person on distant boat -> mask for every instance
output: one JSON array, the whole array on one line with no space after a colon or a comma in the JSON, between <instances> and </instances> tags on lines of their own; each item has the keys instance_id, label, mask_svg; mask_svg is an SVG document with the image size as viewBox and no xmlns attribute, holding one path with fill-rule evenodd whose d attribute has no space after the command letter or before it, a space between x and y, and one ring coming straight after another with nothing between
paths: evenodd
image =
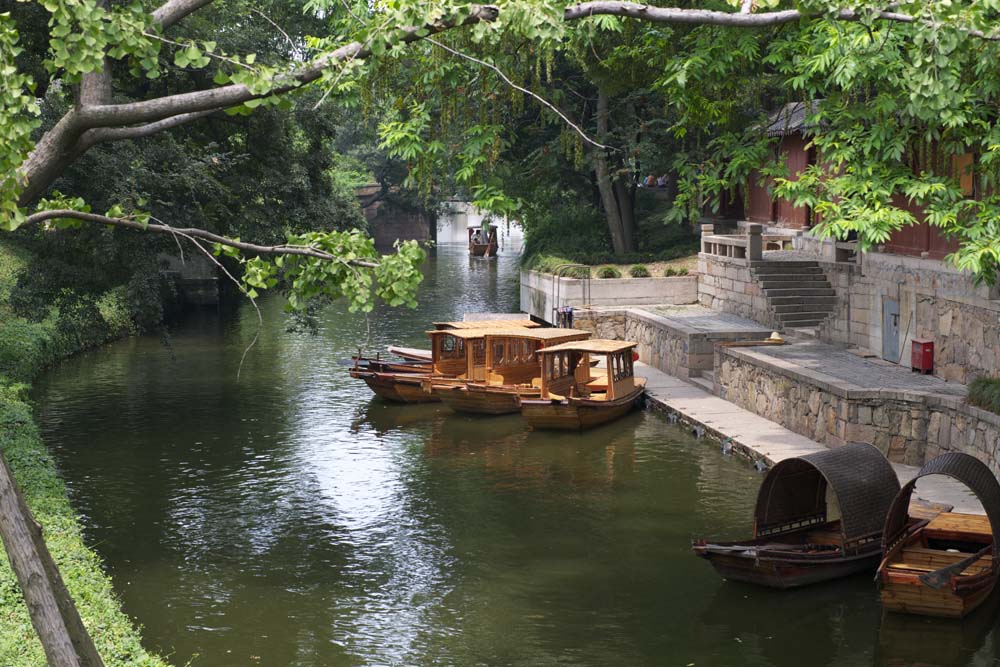
<instances>
[{"instance_id":1,"label":"person on distant boat","mask_svg":"<svg viewBox=\"0 0 1000 667\"><path fill-rule=\"evenodd\" d=\"M666 188L667 183L667 179L666 175L660 175L656 180L656 188Z\"/></svg>"},{"instance_id":2,"label":"person on distant boat","mask_svg":"<svg viewBox=\"0 0 1000 667\"><path fill-rule=\"evenodd\" d=\"M475 229L472 239L474 244L479 245L484 244L482 232L480 229Z\"/></svg>"},{"instance_id":3,"label":"person on distant boat","mask_svg":"<svg viewBox=\"0 0 1000 667\"><path fill-rule=\"evenodd\" d=\"M655 177L651 174L649 174L646 178L644 183L645 187L649 187L650 188L654 187L655 183Z\"/></svg>"}]
</instances>

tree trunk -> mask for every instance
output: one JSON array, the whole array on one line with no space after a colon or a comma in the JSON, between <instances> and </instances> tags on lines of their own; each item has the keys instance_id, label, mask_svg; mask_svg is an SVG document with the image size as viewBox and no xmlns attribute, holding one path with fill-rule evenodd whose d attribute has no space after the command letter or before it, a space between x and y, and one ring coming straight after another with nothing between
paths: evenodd
<instances>
[{"instance_id":1,"label":"tree trunk","mask_svg":"<svg viewBox=\"0 0 1000 667\"><path fill-rule=\"evenodd\" d=\"M78 613L43 539L41 528L34 520L15 482L5 459L0 452L0 534L12 568L16 575L30 613L31 620L43 647L49 667L103 667L103 663Z\"/></svg>"},{"instance_id":2,"label":"tree trunk","mask_svg":"<svg viewBox=\"0 0 1000 667\"><path fill-rule=\"evenodd\" d=\"M627 244L614 186L610 172L608 156L604 149L595 149L593 153L593 161L598 189L612 241L615 256L623 256L627 251ZM596 114L597 124L597 141L603 144L607 143L609 120L609 98L603 91L599 91Z\"/></svg>"}]
</instances>

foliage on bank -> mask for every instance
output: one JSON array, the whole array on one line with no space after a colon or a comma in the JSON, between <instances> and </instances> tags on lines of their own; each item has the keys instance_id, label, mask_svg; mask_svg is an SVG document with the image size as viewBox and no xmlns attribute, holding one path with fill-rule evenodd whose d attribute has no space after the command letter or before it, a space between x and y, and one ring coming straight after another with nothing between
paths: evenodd
<instances>
[{"instance_id":1,"label":"foliage on bank","mask_svg":"<svg viewBox=\"0 0 1000 667\"><path fill-rule=\"evenodd\" d=\"M977 407L987 410L996 414L1000 414L1000 378L990 377L979 377L972 381L968 386L968 392L967 399L968 403Z\"/></svg>"},{"instance_id":2,"label":"foliage on bank","mask_svg":"<svg viewBox=\"0 0 1000 667\"><path fill-rule=\"evenodd\" d=\"M134 328L122 287L110 290L97 300L93 309L77 309L66 314L51 306L36 322L17 315L9 300L17 290L18 278L34 259L30 253L5 241L0 243L0 446L36 520L42 525L45 539L103 660L107 666L160 667L168 664L143 649L138 631L124 612L97 555L84 544L81 527L71 507L63 483L33 421L30 406L26 403L27 381L46 366L77 351L129 333ZM22 667L46 665L45 655L35 633L15 575L5 556L0 561L0 665Z\"/></svg>"}]
</instances>

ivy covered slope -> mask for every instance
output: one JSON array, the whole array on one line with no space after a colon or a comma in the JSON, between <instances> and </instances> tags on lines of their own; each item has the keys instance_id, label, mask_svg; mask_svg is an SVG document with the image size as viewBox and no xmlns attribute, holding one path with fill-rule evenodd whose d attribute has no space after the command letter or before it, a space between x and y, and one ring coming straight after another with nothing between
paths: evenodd
<instances>
[{"instance_id":1,"label":"ivy covered slope","mask_svg":"<svg viewBox=\"0 0 1000 667\"><path fill-rule=\"evenodd\" d=\"M39 369L88 343L101 342L90 336L99 331L106 337L123 335L133 328L120 288L105 294L97 308L81 310L67 320L52 308L40 322L18 316L10 305L11 293L16 292L18 275L34 260L30 253L4 240L0 240L0 446L37 521L42 525L47 544L107 665L158 667L167 663L142 648L138 631L124 613L96 554L84 545L80 526L67 498L66 491L34 423L30 407L26 402L27 382ZM17 581L6 558L0 558L0 665L15 667L44 667L46 658L33 628Z\"/></svg>"}]
</instances>

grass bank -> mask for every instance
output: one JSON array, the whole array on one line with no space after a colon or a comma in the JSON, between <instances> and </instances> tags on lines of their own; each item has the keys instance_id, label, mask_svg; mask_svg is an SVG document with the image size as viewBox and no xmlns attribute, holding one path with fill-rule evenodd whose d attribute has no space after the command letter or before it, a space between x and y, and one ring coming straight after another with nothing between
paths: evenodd
<instances>
[{"instance_id":1,"label":"grass bank","mask_svg":"<svg viewBox=\"0 0 1000 667\"><path fill-rule=\"evenodd\" d=\"M28 253L5 240L0 240L0 445L36 520L41 524L49 548L106 666L166 667L166 662L142 648L139 630L125 614L97 555L84 544L80 523L69 502L66 489L41 438L27 402L28 383L42 368L83 349L127 335L133 331L123 290L112 289L97 302L97 307L74 313L60 313L53 308L31 321L16 315L8 302L17 277L31 259ZM5 556L0 561L0 665L7 667L45 667L45 655L34 631L16 579Z\"/></svg>"}]
</instances>

